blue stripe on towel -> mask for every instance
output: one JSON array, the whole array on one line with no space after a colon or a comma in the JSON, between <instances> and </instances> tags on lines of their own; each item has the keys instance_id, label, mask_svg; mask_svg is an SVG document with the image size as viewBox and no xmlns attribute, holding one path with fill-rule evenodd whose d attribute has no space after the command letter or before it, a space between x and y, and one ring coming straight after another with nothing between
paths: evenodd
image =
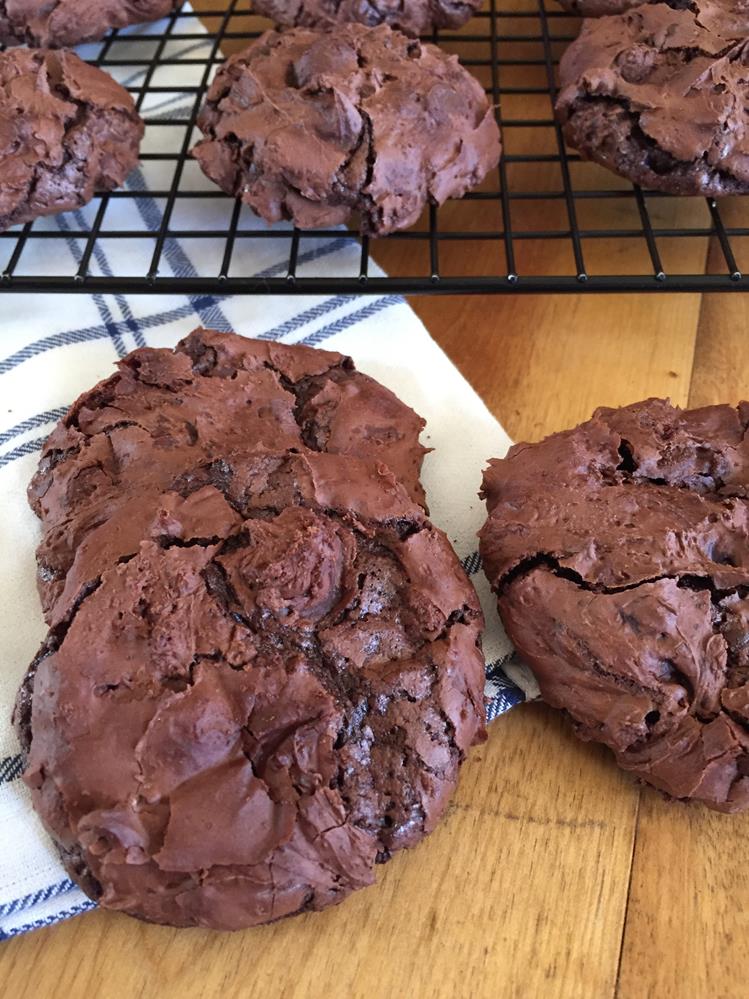
<instances>
[{"instance_id":1,"label":"blue stripe on towel","mask_svg":"<svg viewBox=\"0 0 749 999\"><path fill-rule=\"evenodd\" d=\"M60 407L48 410L30 417L0 433L0 445L7 443L15 437L19 436L27 431L61 419L67 411L67 407Z\"/></svg>"},{"instance_id":2,"label":"blue stripe on towel","mask_svg":"<svg viewBox=\"0 0 749 999\"><path fill-rule=\"evenodd\" d=\"M19 778L23 770L23 760L20 754L6 757L0 760L0 784L4 783L8 783Z\"/></svg>"},{"instance_id":3,"label":"blue stripe on towel","mask_svg":"<svg viewBox=\"0 0 749 999\"><path fill-rule=\"evenodd\" d=\"M15 936L26 932L55 924L96 907L96 904L92 900L87 900L67 909L56 913L48 917L34 920L19 926L14 927L8 931L4 931L0 928L0 941L9 940Z\"/></svg>"},{"instance_id":4,"label":"blue stripe on towel","mask_svg":"<svg viewBox=\"0 0 749 999\"><path fill-rule=\"evenodd\" d=\"M310 334L299 342L307 346L316 346L330 337L349 328L354 325L392 306L405 303L403 297L395 295L393 296L384 296L376 299L360 309L346 315Z\"/></svg>"},{"instance_id":5,"label":"blue stripe on towel","mask_svg":"<svg viewBox=\"0 0 749 999\"><path fill-rule=\"evenodd\" d=\"M76 887L71 879L67 878L57 883L45 887L4 904L0 906L0 918L4 918L17 912L21 911L70 891Z\"/></svg>"}]
</instances>

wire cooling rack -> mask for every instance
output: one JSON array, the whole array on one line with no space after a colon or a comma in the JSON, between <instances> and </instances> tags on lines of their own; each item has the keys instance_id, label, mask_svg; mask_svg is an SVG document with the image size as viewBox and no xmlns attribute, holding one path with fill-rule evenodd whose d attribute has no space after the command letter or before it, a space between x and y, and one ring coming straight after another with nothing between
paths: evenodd
<instances>
[{"instance_id":1,"label":"wire cooling rack","mask_svg":"<svg viewBox=\"0 0 749 999\"><path fill-rule=\"evenodd\" d=\"M269 24L246 13L246 0L217 11L218 0L205 9L183 6L165 21L112 33L102 42L79 49L83 57L111 73L131 90L147 126L140 166L123 189L98 197L84 209L0 233L0 291L215 294L258 293L450 293L747 290L740 263L749 251L749 201L671 198L637 188L567 150L552 114L559 55L577 32L579 22L540 0L507 0L519 9L501 8L497 0L458 31L436 33L431 40L457 55L485 87L497 109L505 151L499 167L479 189L438 209L432 205L413 228L376 241L344 229L304 232L287 225L265 226L249 209L229 199L206 180L188 151L199 136L194 124L205 90L222 58L254 39Z\"/></svg>"}]
</instances>

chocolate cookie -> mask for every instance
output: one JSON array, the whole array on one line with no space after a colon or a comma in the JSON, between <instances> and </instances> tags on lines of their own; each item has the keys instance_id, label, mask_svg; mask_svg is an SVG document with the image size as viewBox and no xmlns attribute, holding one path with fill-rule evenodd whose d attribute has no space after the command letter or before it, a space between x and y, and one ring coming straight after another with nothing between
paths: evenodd
<instances>
[{"instance_id":1,"label":"chocolate cookie","mask_svg":"<svg viewBox=\"0 0 749 999\"><path fill-rule=\"evenodd\" d=\"M104 72L83 62L73 52L16 49L0 53L0 230L44 216L74 209L90 201L96 191L110 191L123 183L130 170L136 167L144 126L127 91Z\"/></svg>"},{"instance_id":2,"label":"chocolate cookie","mask_svg":"<svg viewBox=\"0 0 749 999\"><path fill-rule=\"evenodd\" d=\"M661 400L651 400L616 410L600 408L589 422L535 444L515 445L504 460L491 461L483 482L489 517L481 533L481 553L507 633L538 680L544 700L569 714L579 737L609 745L621 766L677 799L697 799L718 810L732 812L749 808L749 405L712 407L684 412Z\"/></svg>"},{"instance_id":3,"label":"chocolate cookie","mask_svg":"<svg viewBox=\"0 0 749 999\"><path fill-rule=\"evenodd\" d=\"M467 22L481 6L481 0L389 0L291 0L252 0L252 9L258 14L270 17L278 26L319 28L347 22L354 22L373 27L383 23L410 36L417 37L424 34L431 34L435 29L458 28Z\"/></svg>"},{"instance_id":4,"label":"chocolate cookie","mask_svg":"<svg viewBox=\"0 0 749 999\"><path fill-rule=\"evenodd\" d=\"M116 559L136 549L152 511L153 502L175 477L206 459L217 458L239 448L304 447L385 461L420 505L425 501L418 475L425 450L417 440L425 422L378 382L355 370L352 360L338 353L281 344L199 329L180 342L174 350L141 348L119 362L119 372L80 397L50 435L28 492L30 503L43 523L43 537L37 553L39 588L46 619L52 626L64 618L86 584ZM101 530L115 523L116 532Z\"/></svg>"},{"instance_id":5,"label":"chocolate cookie","mask_svg":"<svg viewBox=\"0 0 749 999\"><path fill-rule=\"evenodd\" d=\"M84 42L101 39L110 29L122 28L128 25L154 21L167 16L178 6L177 0L44 0L5 0L0 7L0 42L6 46L19 45L57 47L74 46Z\"/></svg>"},{"instance_id":6,"label":"chocolate cookie","mask_svg":"<svg viewBox=\"0 0 749 999\"><path fill-rule=\"evenodd\" d=\"M333 904L374 880L373 866L430 833L444 810L468 747L484 738L482 620L477 598L447 540L381 462L328 454L266 453L226 457L180 476L152 508L151 522L134 554L105 568L43 646L19 694L15 719L27 760L24 776L36 807L75 879L102 905L157 922L234 929Z\"/></svg>"},{"instance_id":7,"label":"chocolate cookie","mask_svg":"<svg viewBox=\"0 0 749 999\"><path fill-rule=\"evenodd\" d=\"M749 35L749 16L733 5L697 0L685 9L674 9L662 3L645 5L622 15L584 22L581 33L563 55L560 67L561 88L556 107L568 143L586 156L640 185L673 194L718 196L749 191L749 143L746 105L749 98L749 61L745 46Z\"/></svg>"},{"instance_id":8,"label":"chocolate cookie","mask_svg":"<svg viewBox=\"0 0 749 999\"><path fill-rule=\"evenodd\" d=\"M223 64L211 86L198 124L206 137L192 150L205 173L228 194L242 199L269 223L288 218L302 229L338 225L358 213L362 232L380 236L415 223L428 201L441 204L448 198L461 196L497 164L500 152L499 131L482 87L458 62L435 47L408 38L384 25L372 29L357 24L344 24L329 32L295 28L283 33L269 32Z\"/></svg>"}]
</instances>

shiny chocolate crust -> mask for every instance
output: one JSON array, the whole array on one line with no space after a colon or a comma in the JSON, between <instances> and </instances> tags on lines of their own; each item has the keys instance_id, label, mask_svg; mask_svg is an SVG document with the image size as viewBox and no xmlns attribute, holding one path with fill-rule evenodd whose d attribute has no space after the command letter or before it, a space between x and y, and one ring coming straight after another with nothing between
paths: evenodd
<instances>
[{"instance_id":1,"label":"shiny chocolate crust","mask_svg":"<svg viewBox=\"0 0 749 999\"><path fill-rule=\"evenodd\" d=\"M169 925L235 929L334 904L374 880L374 865L429 834L444 811L466 753L484 734L482 616L475 593L443 533L435 529L384 464L339 455L291 452L230 455L181 475L151 509L151 521L138 548L115 564L105 564L43 646L19 694L14 718L26 757L24 777L36 808L76 881L103 906Z\"/></svg>"},{"instance_id":2,"label":"shiny chocolate crust","mask_svg":"<svg viewBox=\"0 0 749 999\"><path fill-rule=\"evenodd\" d=\"M697 0L684 9L674 9L664 3L647 4L623 14L584 22L581 33L565 52L560 63L561 86L556 108L567 142L587 157L634 182L655 190L676 194L716 196L749 191L749 142L746 105L749 98L749 6Z\"/></svg>"},{"instance_id":3,"label":"shiny chocolate crust","mask_svg":"<svg viewBox=\"0 0 749 999\"><path fill-rule=\"evenodd\" d=\"M252 0L252 7L255 13L269 17L280 27L300 27L319 28L347 22L354 22L373 27L383 23L412 37L430 34L436 29L454 29L463 25L472 17L481 5L480 0L290 0Z\"/></svg>"},{"instance_id":4,"label":"shiny chocolate crust","mask_svg":"<svg viewBox=\"0 0 749 999\"><path fill-rule=\"evenodd\" d=\"M356 213L363 233L382 235L414 224L429 201L438 205L471 189L497 164L500 153L499 129L482 87L456 60L433 45L423 44L383 25L372 29L358 24L342 24L326 32L297 27L281 33L267 32L220 68L210 88L198 124L205 137L192 151L206 174L227 194L240 198L269 223L288 218L303 229L339 225Z\"/></svg>"},{"instance_id":5,"label":"shiny chocolate crust","mask_svg":"<svg viewBox=\"0 0 749 999\"><path fill-rule=\"evenodd\" d=\"M175 477L204 460L216 458L238 449L297 447L379 459L391 468L419 504L425 501L418 477L424 450L418 439L425 422L380 383L355 370L352 360L338 353L198 329L173 349L140 348L119 362L119 372L78 398L44 445L38 470L29 488L29 501L42 522L43 536L37 552L39 589L46 620L52 627L67 615L83 580L93 577L140 541L154 501ZM119 526L116 532L101 530L112 520ZM68 586L67 574L75 565L74 579ZM105 552L100 537L107 536Z\"/></svg>"},{"instance_id":6,"label":"shiny chocolate crust","mask_svg":"<svg viewBox=\"0 0 749 999\"><path fill-rule=\"evenodd\" d=\"M0 53L0 230L46 215L72 210L89 202L97 191L109 191L122 184L137 163L144 126L127 91L100 69L88 65L72 52L62 51L15 49Z\"/></svg>"},{"instance_id":7,"label":"shiny chocolate crust","mask_svg":"<svg viewBox=\"0 0 749 999\"><path fill-rule=\"evenodd\" d=\"M177 7L176 0L0 0L0 42L6 46L21 45L57 48L101 39L109 30L160 19L170 14Z\"/></svg>"},{"instance_id":8,"label":"shiny chocolate crust","mask_svg":"<svg viewBox=\"0 0 749 999\"><path fill-rule=\"evenodd\" d=\"M536 443L515 445L505 459L491 461L482 486L490 515L481 533L480 549L486 572L497 594L499 613L512 641L537 678L544 700L569 714L579 737L609 745L621 766L676 799L696 799L719 811L736 812L749 806L749 406L715 406L683 412L662 400L653 399L619 409L598 409L589 422Z\"/></svg>"}]
</instances>

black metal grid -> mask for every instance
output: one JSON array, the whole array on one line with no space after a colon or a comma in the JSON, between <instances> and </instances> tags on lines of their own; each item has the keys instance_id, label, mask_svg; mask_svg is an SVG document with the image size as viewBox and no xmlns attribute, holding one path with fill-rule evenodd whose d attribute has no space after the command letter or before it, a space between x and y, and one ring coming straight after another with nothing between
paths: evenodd
<instances>
[{"instance_id":1,"label":"black metal grid","mask_svg":"<svg viewBox=\"0 0 749 999\"><path fill-rule=\"evenodd\" d=\"M256 293L448 293L747 290L749 283L741 271L741 259L749 250L749 201L670 198L632 186L567 150L552 114L559 55L577 32L576 20L539 2L538 10L500 9L497 0L458 31L437 33L432 40L454 53L480 80L495 104L506 150L498 169L479 189L440 208L432 206L413 228L375 241L346 230L304 232L288 227L267 227L203 179L188 151L198 136L194 124L206 87L223 56L255 38L266 25L245 13L246 0L230 0L226 11L180 9L164 22L113 33L81 54L128 84L147 125L138 181L98 198L84 210L0 233L0 291L215 294ZM385 265L390 277L377 274L370 261ZM168 78L173 71L181 77L178 86ZM176 102L170 111L158 110L171 100ZM209 32L207 38L195 17L199 16Z\"/></svg>"}]
</instances>

